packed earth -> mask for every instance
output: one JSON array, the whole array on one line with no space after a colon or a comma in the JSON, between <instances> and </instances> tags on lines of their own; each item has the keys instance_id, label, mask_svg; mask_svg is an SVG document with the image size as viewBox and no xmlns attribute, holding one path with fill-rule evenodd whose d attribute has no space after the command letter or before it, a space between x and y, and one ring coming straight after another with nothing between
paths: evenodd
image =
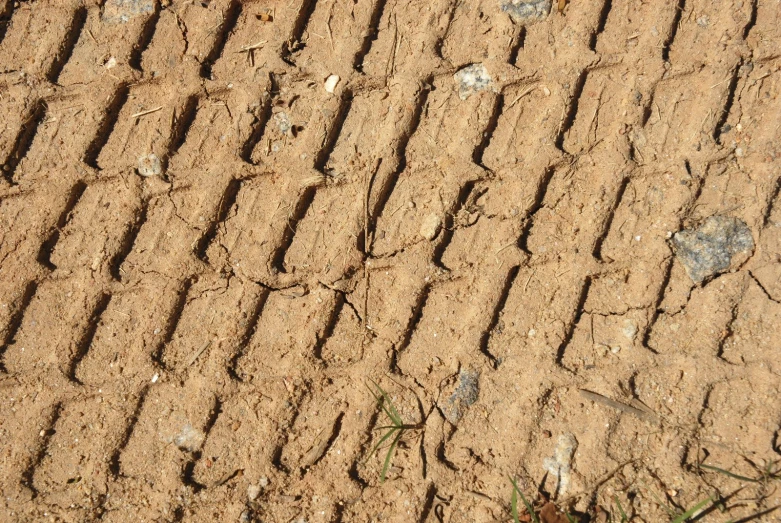
<instances>
[{"instance_id":1,"label":"packed earth","mask_svg":"<svg viewBox=\"0 0 781 523\"><path fill-rule=\"evenodd\" d=\"M331 522L708 522L781 521L781 345L781 0L0 0L0 521L136 521L320 523Z\"/></svg>"}]
</instances>

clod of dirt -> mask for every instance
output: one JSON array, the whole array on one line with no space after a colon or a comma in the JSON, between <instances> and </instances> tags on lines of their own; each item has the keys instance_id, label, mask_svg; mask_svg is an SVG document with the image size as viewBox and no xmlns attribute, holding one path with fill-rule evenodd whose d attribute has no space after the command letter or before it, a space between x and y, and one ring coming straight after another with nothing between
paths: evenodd
<instances>
[{"instance_id":1,"label":"clod of dirt","mask_svg":"<svg viewBox=\"0 0 781 523\"><path fill-rule=\"evenodd\" d=\"M734 217L712 216L697 228L684 230L675 234L672 240L676 256L683 265L690 278L696 283L700 283L707 278L726 271L732 266L740 265L749 257L754 248L754 241L751 231L744 222Z\"/></svg>"},{"instance_id":2,"label":"clod of dirt","mask_svg":"<svg viewBox=\"0 0 781 523\"><path fill-rule=\"evenodd\" d=\"M176 446L183 450L194 451L200 447L205 437L204 433L188 424L186 424L182 429L180 433L174 437L173 442Z\"/></svg>"},{"instance_id":3,"label":"clod of dirt","mask_svg":"<svg viewBox=\"0 0 781 523\"><path fill-rule=\"evenodd\" d=\"M455 390L447 399L442 407L442 410L446 418L453 424L457 424L470 406L476 402L479 396L479 373L472 371L463 371L459 373L458 384Z\"/></svg>"},{"instance_id":4,"label":"clod of dirt","mask_svg":"<svg viewBox=\"0 0 781 523\"><path fill-rule=\"evenodd\" d=\"M638 327L635 321L631 319L625 319L621 331L626 338L631 341L634 339L638 331Z\"/></svg>"},{"instance_id":5,"label":"clod of dirt","mask_svg":"<svg viewBox=\"0 0 781 523\"><path fill-rule=\"evenodd\" d=\"M431 241L436 237L441 227L441 221L440 217L436 214L431 214L426 216L422 222L420 230L420 235L427 240Z\"/></svg>"},{"instance_id":6,"label":"clod of dirt","mask_svg":"<svg viewBox=\"0 0 781 523\"><path fill-rule=\"evenodd\" d=\"M493 88L492 79L488 71L483 64L478 63L466 66L454 74L454 79L456 83L460 99L465 100L471 95L477 92Z\"/></svg>"},{"instance_id":7,"label":"clod of dirt","mask_svg":"<svg viewBox=\"0 0 781 523\"><path fill-rule=\"evenodd\" d=\"M333 94L337 85L340 80L340 78L338 75L332 74L326 80L324 84L324 88L326 92Z\"/></svg>"},{"instance_id":8,"label":"clod of dirt","mask_svg":"<svg viewBox=\"0 0 781 523\"><path fill-rule=\"evenodd\" d=\"M553 502L547 502L540 511L538 515L540 523L568 523L569 521L566 517L564 513L560 512L557 508Z\"/></svg>"},{"instance_id":9,"label":"clod of dirt","mask_svg":"<svg viewBox=\"0 0 781 523\"><path fill-rule=\"evenodd\" d=\"M557 483L556 491L558 495L563 495L568 491L571 477L571 465L573 456L578 446L578 442L572 433L566 433L559 436L556 448L553 456L543 460L543 468L551 474L556 479Z\"/></svg>"},{"instance_id":10,"label":"clod of dirt","mask_svg":"<svg viewBox=\"0 0 781 523\"><path fill-rule=\"evenodd\" d=\"M145 177L159 176L162 172L162 163L158 156L153 153L140 156L138 162L138 174Z\"/></svg>"},{"instance_id":11,"label":"clod of dirt","mask_svg":"<svg viewBox=\"0 0 781 523\"><path fill-rule=\"evenodd\" d=\"M552 0L504 0L501 4L502 11L508 13L515 22L530 24L544 20L550 12L552 5Z\"/></svg>"},{"instance_id":12,"label":"clod of dirt","mask_svg":"<svg viewBox=\"0 0 781 523\"><path fill-rule=\"evenodd\" d=\"M110 24L126 23L131 19L140 16L149 14L154 11L154 0L108 0L104 6L102 16L102 22Z\"/></svg>"}]
</instances>

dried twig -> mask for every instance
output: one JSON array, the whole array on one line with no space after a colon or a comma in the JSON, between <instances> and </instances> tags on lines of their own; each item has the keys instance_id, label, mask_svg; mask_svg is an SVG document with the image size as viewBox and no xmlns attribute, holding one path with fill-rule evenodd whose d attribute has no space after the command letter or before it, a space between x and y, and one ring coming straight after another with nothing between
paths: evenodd
<instances>
[{"instance_id":1,"label":"dried twig","mask_svg":"<svg viewBox=\"0 0 781 523\"><path fill-rule=\"evenodd\" d=\"M579 393L584 397L598 403L635 416L645 421L650 421L656 423L660 421L659 416L652 412L644 410L615 401L604 396L584 389L579 389Z\"/></svg>"},{"instance_id":2,"label":"dried twig","mask_svg":"<svg viewBox=\"0 0 781 523\"><path fill-rule=\"evenodd\" d=\"M208 340L203 344L201 348L192 355L188 361L186 366L191 366L202 354L211 344L211 340Z\"/></svg>"},{"instance_id":3,"label":"dried twig","mask_svg":"<svg viewBox=\"0 0 781 523\"><path fill-rule=\"evenodd\" d=\"M142 111L131 115L130 118L136 118L150 114L159 111L164 108L162 107L164 106L160 106L153 109Z\"/></svg>"}]
</instances>

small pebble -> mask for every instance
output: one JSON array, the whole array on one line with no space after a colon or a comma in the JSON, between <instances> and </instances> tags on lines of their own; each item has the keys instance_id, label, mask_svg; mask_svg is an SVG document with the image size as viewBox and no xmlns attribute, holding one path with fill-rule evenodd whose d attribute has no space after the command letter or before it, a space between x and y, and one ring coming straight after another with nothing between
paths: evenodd
<instances>
[{"instance_id":1,"label":"small pebble","mask_svg":"<svg viewBox=\"0 0 781 523\"><path fill-rule=\"evenodd\" d=\"M501 4L501 9L509 15L515 22L530 24L544 20L549 15L552 4L552 0L504 0Z\"/></svg>"},{"instance_id":2,"label":"small pebble","mask_svg":"<svg viewBox=\"0 0 781 523\"><path fill-rule=\"evenodd\" d=\"M281 133L286 134L291 131L292 125L286 113L284 112L278 112L273 115L273 119Z\"/></svg>"},{"instance_id":3,"label":"small pebble","mask_svg":"<svg viewBox=\"0 0 781 523\"><path fill-rule=\"evenodd\" d=\"M154 0L108 0L103 5L101 19L105 24L124 24L136 17L141 16L149 16L154 12L155 6Z\"/></svg>"},{"instance_id":4,"label":"small pebble","mask_svg":"<svg viewBox=\"0 0 781 523\"><path fill-rule=\"evenodd\" d=\"M466 66L454 74L454 80L457 86L458 93L461 100L465 100L471 95L480 91L492 88L492 78L483 64L478 63Z\"/></svg>"},{"instance_id":5,"label":"small pebble","mask_svg":"<svg viewBox=\"0 0 781 523\"><path fill-rule=\"evenodd\" d=\"M429 214L423 221L421 225L420 231L420 235L424 238L430 241L436 238L441 226L441 220L438 215L434 214Z\"/></svg>"},{"instance_id":6,"label":"small pebble","mask_svg":"<svg viewBox=\"0 0 781 523\"><path fill-rule=\"evenodd\" d=\"M570 433L566 433L559 436L553 456L543 460L543 468L557 479L557 494L565 495L569 488L571 476L571 468L573 456L578 447L578 443L574 435Z\"/></svg>"},{"instance_id":7,"label":"small pebble","mask_svg":"<svg viewBox=\"0 0 781 523\"><path fill-rule=\"evenodd\" d=\"M467 370L462 370L459 375L457 385L455 389L445 402L441 405L442 411L445 416L451 423L456 424L463 416L468 408L478 400L479 396L479 372Z\"/></svg>"},{"instance_id":8,"label":"small pebble","mask_svg":"<svg viewBox=\"0 0 781 523\"><path fill-rule=\"evenodd\" d=\"M189 424L186 424L182 429L180 433L174 437L173 442L175 445L181 449L193 452L198 449L203 442L205 435L202 431L193 427Z\"/></svg>"},{"instance_id":9,"label":"small pebble","mask_svg":"<svg viewBox=\"0 0 781 523\"><path fill-rule=\"evenodd\" d=\"M672 241L676 256L682 264L692 281L698 284L710 277L723 272L745 261L754 249L754 241L751 231L743 221L734 217L718 216L710 216L699 227L680 231L673 236Z\"/></svg>"},{"instance_id":10,"label":"small pebble","mask_svg":"<svg viewBox=\"0 0 781 523\"><path fill-rule=\"evenodd\" d=\"M162 172L162 163L158 156L153 153L140 156L138 160L138 174L144 177L150 177L160 175Z\"/></svg>"},{"instance_id":11,"label":"small pebble","mask_svg":"<svg viewBox=\"0 0 781 523\"><path fill-rule=\"evenodd\" d=\"M333 94L337 85L340 80L340 78L338 75L332 74L325 80L324 85L324 89L329 93Z\"/></svg>"},{"instance_id":12,"label":"small pebble","mask_svg":"<svg viewBox=\"0 0 781 523\"><path fill-rule=\"evenodd\" d=\"M250 485L247 489L247 496L250 501L254 501L258 498L260 494L262 489L259 485Z\"/></svg>"},{"instance_id":13,"label":"small pebble","mask_svg":"<svg viewBox=\"0 0 781 523\"><path fill-rule=\"evenodd\" d=\"M626 338L633 341L638 331L637 324L633 320L629 319L625 319L624 324L622 328L622 332Z\"/></svg>"}]
</instances>

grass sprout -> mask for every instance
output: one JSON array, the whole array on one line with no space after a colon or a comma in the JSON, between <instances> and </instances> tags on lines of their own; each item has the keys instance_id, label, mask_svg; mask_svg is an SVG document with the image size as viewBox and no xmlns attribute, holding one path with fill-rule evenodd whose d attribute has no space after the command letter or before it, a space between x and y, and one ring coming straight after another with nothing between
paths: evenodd
<instances>
[{"instance_id":1,"label":"grass sprout","mask_svg":"<svg viewBox=\"0 0 781 523\"><path fill-rule=\"evenodd\" d=\"M371 380L374 390L371 386L369 389L382 410L390 420L390 425L378 427L374 430L387 430L368 455L367 460L373 456L383 444L390 440L390 444L386 454L380 476L380 483L384 482L391 462L394 451L403 435L408 430L421 428L420 424L405 424L400 415L387 394L377 383Z\"/></svg>"},{"instance_id":2,"label":"grass sprout","mask_svg":"<svg viewBox=\"0 0 781 523\"><path fill-rule=\"evenodd\" d=\"M514 523L520 523L518 512L517 501L519 495L523 503L533 522L534 523L541 523L535 513L531 504L518 487L516 481L510 476L510 480L513 486L513 490L511 498L511 510Z\"/></svg>"},{"instance_id":3,"label":"grass sprout","mask_svg":"<svg viewBox=\"0 0 781 523\"><path fill-rule=\"evenodd\" d=\"M716 466L700 463L698 466L702 469L704 469L720 473L737 480L755 483L765 483L771 480L777 480L781 479L781 469L774 470L774 463L768 463L761 472L760 478L752 478L736 474L727 470ZM750 462L750 464L758 470L757 466Z\"/></svg>"},{"instance_id":4,"label":"grass sprout","mask_svg":"<svg viewBox=\"0 0 781 523\"><path fill-rule=\"evenodd\" d=\"M621 523L628 523L629 519L622 506L617 496L614 496L614 502L616 503L619 513L621 517Z\"/></svg>"},{"instance_id":5,"label":"grass sprout","mask_svg":"<svg viewBox=\"0 0 781 523\"><path fill-rule=\"evenodd\" d=\"M687 521L695 514L699 511L706 505L713 500L710 496L704 500L698 503L678 516L672 520L672 523L683 523Z\"/></svg>"}]
</instances>

